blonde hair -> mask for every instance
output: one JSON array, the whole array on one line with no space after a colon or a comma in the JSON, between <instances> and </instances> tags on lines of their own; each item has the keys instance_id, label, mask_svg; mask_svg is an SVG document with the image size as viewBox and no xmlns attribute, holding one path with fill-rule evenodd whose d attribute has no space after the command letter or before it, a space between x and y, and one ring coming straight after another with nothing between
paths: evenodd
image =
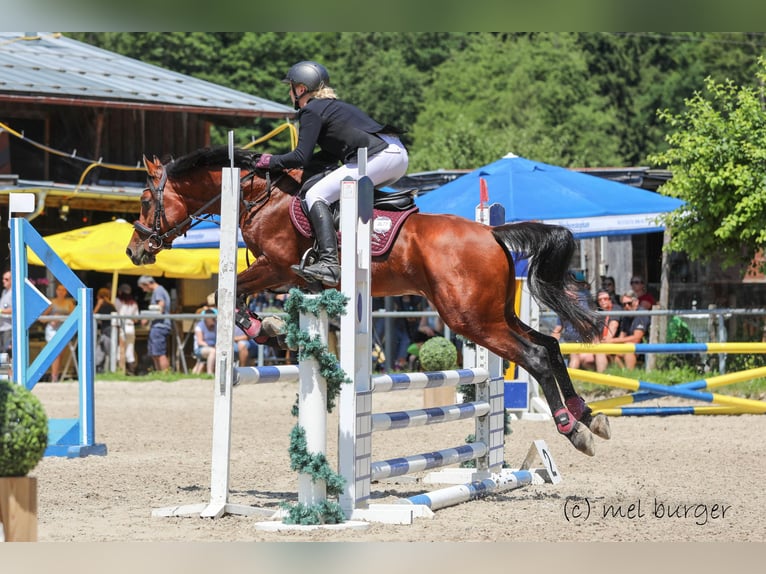
<instances>
[{"instance_id":1,"label":"blonde hair","mask_svg":"<svg viewBox=\"0 0 766 574\"><path fill-rule=\"evenodd\" d=\"M314 92L314 98L319 99L337 99L337 96L333 88L328 86L323 86Z\"/></svg>"}]
</instances>

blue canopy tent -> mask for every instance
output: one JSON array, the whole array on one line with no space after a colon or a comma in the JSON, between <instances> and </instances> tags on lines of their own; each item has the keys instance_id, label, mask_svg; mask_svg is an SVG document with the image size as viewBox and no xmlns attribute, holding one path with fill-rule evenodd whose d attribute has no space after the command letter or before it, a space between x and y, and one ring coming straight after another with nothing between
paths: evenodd
<instances>
[{"instance_id":1,"label":"blue canopy tent","mask_svg":"<svg viewBox=\"0 0 766 574\"><path fill-rule=\"evenodd\" d=\"M568 227L578 239L608 235L623 235L661 231L665 228L657 216L674 210L684 204L680 200L621 183L508 154L502 158L456 179L416 199L416 203L422 212L452 214L475 220L475 210L480 198L480 179L486 180L490 204L496 202L504 205L506 222L537 220Z\"/></svg>"},{"instance_id":2,"label":"blue canopy tent","mask_svg":"<svg viewBox=\"0 0 766 574\"><path fill-rule=\"evenodd\" d=\"M220 246L220 215L212 215L210 219L199 221L183 235L174 240L173 245L174 248L192 249L217 248ZM240 230L238 228L238 247L244 248L245 244Z\"/></svg>"}]
</instances>

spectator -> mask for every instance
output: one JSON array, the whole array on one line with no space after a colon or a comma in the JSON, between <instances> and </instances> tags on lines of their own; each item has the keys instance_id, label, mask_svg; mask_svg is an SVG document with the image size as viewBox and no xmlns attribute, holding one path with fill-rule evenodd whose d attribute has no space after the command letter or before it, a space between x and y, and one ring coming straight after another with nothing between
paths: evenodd
<instances>
[{"instance_id":1,"label":"spectator","mask_svg":"<svg viewBox=\"0 0 766 574\"><path fill-rule=\"evenodd\" d=\"M638 298L639 304L640 307L647 310L651 310L656 303L656 299L652 294L648 292L644 279L638 276L633 276L630 281L631 288Z\"/></svg>"},{"instance_id":2,"label":"spectator","mask_svg":"<svg viewBox=\"0 0 766 574\"><path fill-rule=\"evenodd\" d=\"M443 336L444 326L442 319L438 316L423 316L420 320L418 328L418 331L426 336L427 339L435 336ZM430 302L431 301L426 301L428 311L434 311L436 310Z\"/></svg>"},{"instance_id":3,"label":"spectator","mask_svg":"<svg viewBox=\"0 0 766 574\"><path fill-rule=\"evenodd\" d=\"M397 342L394 368L397 370L405 370L409 367L410 361L410 354L408 350L410 346L413 342L421 324L421 316L399 318L396 322L396 338ZM423 298L415 295L404 295L397 298L397 310L402 311L419 311L423 310Z\"/></svg>"},{"instance_id":4,"label":"spectator","mask_svg":"<svg viewBox=\"0 0 766 574\"><path fill-rule=\"evenodd\" d=\"M51 300L51 304L41 315L40 321L45 323L45 338L46 342L51 342L62 322L62 319L41 318L45 316L68 315L75 309L75 304L72 298L68 296L68 292L65 286L59 283L55 288L55 297ZM51 382L58 382L60 377L60 371L62 354L59 354L54 360L51 365Z\"/></svg>"},{"instance_id":5,"label":"spectator","mask_svg":"<svg viewBox=\"0 0 766 574\"><path fill-rule=\"evenodd\" d=\"M120 321L119 335L120 339L120 363L125 365L126 373L130 373L135 374L137 370L137 363L135 351L135 328L134 319L127 317L123 317ZM133 297L132 288L126 282L119 286L115 302L115 306L119 315L124 316L135 316L139 314L139 308L137 303Z\"/></svg>"},{"instance_id":6,"label":"spectator","mask_svg":"<svg viewBox=\"0 0 766 574\"><path fill-rule=\"evenodd\" d=\"M171 332L171 321L167 318L159 318L151 320L148 343L148 351L152 358L156 372L168 372L170 365L167 351L168 347L167 339ZM170 297L166 289L155 281L152 276L142 275L138 280L139 287L145 292L151 294L150 303L150 308L161 315L170 313ZM141 321L143 325L149 324L149 320L145 319Z\"/></svg>"},{"instance_id":7,"label":"spectator","mask_svg":"<svg viewBox=\"0 0 766 574\"><path fill-rule=\"evenodd\" d=\"M215 370L216 343L217 333L216 310L209 309L202 312L203 318L197 322L194 328L194 339L193 354L199 361L205 361L207 374L214 374Z\"/></svg>"},{"instance_id":8,"label":"spectator","mask_svg":"<svg viewBox=\"0 0 766 574\"><path fill-rule=\"evenodd\" d=\"M551 335L561 342L572 343L578 343L583 342L579 334L570 322L566 321L562 322L559 317ZM576 283L577 290L570 294L577 299L578 304L584 308L588 309L592 307L591 296L587 282L578 280ZM567 364L569 368L582 368L595 364L595 355L592 353L574 353L569 355Z\"/></svg>"},{"instance_id":9,"label":"spectator","mask_svg":"<svg viewBox=\"0 0 766 574\"><path fill-rule=\"evenodd\" d=\"M630 324L627 328L624 327L625 322L621 322L621 331L619 335L611 340L612 343L641 343L644 338L648 333L648 329L649 321L646 315L629 316ZM634 311L639 310L639 300L636 294L631 292L626 294L621 297L621 301L623 308L627 311ZM617 363L626 368L631 369L635 368L637 360L636 353L628 353L614 357Z\"/></svg>"},{"instance_id":10,"label":"spectator","mask_svg":"<svg viewBox=\"0 0 766 574\"><path fill-rule=\"evenodd\" d=\"M616 292L616 283L614 277L610 276L602 276L602 281L601 288L607 291L609 295L613 305L620 306L620 296Z\"/></svg>"},{"instance_id":11,"label":"spectator","mask_svg":"<svg viewBox=\"0 0 766 574\"><path fill-rule=\"evenodd\" d=\"M599 341L600 343L612 343L619 334L619 327L620 323L618 319L610 315L611 311L613 310L613 306L610 294L607 289L600 289L597 294L597 303L604 314ZM610 362L614 362L616 356L601 353L595 354L595 366L597 372L604 372Z\"/></svg>"},{"instance_id":12,"label":"spectator","mask_svg":"<svg viewBox=\"0 0 766 574\"><path fill-rule=\"evenodd\" d=\"M2 293L0 296L0 353L10 353L12 342L12 308L13 304L12 297L12 279L10 271L4 271L2 278Z\"/></svg>"},{"instance_id":13,"label":"spectator","mask_svg":"<svg viewBox=\"0 0 766 574\"><path fill-rule=\"evenodd\" d=\"M101 319L97 321L96 346L96 356L95 358L97 371L102 373L105 369L106 361L111 352L111 319ZM96 303L94 307L94 314L108 315L116 312L116 307L112 303L110 299L110 289L103 287L96 292Z\"/></svg>"},{"instance_id":14,"label":"spectator","mask_svg":"<svg viewBox=\"0 0 766 574\"><path fill-rule=\"evenodd\" d=\"M236 325L235 324L233 336L235 350L238 354L239 366L247 366L250 360L258 357L258 344Z\"/></svg>"}]
</instances>

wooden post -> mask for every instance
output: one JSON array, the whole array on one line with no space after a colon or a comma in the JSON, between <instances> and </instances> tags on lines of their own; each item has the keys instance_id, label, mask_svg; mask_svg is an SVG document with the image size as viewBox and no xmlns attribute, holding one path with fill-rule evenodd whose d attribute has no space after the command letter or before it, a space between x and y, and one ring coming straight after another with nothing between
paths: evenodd
<instances>
[{"instance_id":1,"label":"wooden post","mask_svg":"<svg viewBox=\"0 0 766 574\"><path fill-rule=\"evenodd\" d=\"M32 542L37 540L37 482L35 477L0 477L0 522L5 541Z\"/></svg>"}]
</instances>

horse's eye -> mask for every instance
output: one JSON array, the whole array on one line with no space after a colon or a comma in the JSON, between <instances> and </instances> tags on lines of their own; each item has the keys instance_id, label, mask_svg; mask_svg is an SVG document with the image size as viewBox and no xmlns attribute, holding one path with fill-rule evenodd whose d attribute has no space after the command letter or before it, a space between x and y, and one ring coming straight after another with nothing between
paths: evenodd
<instances>
[{"instance_id":1,"label":"horse's eye","mask_svg":"<svg viewBox=\"0 0 766 574\"><path fill-rule=\"evenodd\" d=\"M142 199L141 202L141 206L142 210L146 210L150 208L151 206L151 200L146 199Z\"/></svg>"}]
</instances>

